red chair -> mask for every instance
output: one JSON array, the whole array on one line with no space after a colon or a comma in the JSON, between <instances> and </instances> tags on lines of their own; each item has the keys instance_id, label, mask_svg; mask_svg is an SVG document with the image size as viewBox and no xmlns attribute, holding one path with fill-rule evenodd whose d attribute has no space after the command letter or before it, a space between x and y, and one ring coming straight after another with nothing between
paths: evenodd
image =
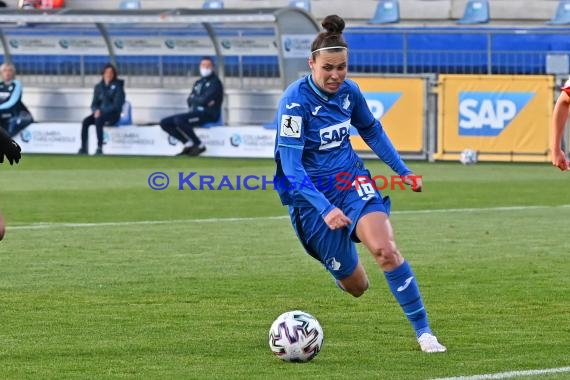
<instances>
[{"instance_id":1,"label":"red chair","mask_svg":"<svg viewBox=\"0 0 570 380\"><path fill-rule=\"evenodd\" d=\"M22 9L56 9L63 8L65 4L65 0L19 0L18 7Z\"/></svg>"},{"instance_id":2,"label":"red chair","mask_svg":"<svg viewBox=\"0 0 570 380\"><path fill-rule=\"evenodd\" d=\"M56 9L63 8L64 6L64 0L41 0L40 3L40 9Z\"/></svg>"}]
</instances>

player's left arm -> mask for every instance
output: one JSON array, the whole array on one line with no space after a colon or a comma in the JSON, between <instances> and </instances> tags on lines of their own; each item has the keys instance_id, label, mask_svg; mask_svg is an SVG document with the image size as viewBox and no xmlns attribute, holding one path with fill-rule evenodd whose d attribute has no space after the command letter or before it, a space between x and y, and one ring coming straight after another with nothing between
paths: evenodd
<instances>
[{"instance_id":1,"label":"player's left arm","mask_svg":"<svg viewBox=\"0 0 570 380\"><path fill-rule=\"evenodd\" d=\"M412 190L419 192L422 188L421 176L416 175L410 170L402 159L383 128L380 122L376 120L370 111L362 94L358 91L354 98L356 99L351 118L351 123L358 131L360 135L366 143L378 157L388 165L394 172L403 177L406 184L412 186Z\"/></svg>"}]
</instances>

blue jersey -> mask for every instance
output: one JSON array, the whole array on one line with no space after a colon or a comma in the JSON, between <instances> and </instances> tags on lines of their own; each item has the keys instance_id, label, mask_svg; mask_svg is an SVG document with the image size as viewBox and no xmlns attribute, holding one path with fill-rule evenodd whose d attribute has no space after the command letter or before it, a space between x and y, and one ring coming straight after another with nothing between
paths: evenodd
<instances>
[{"instance_id":1,"label":"blue jersey","mask_svg":"<svg viewBox=\"0 0 570 380\"><path fill-rule=\"evenodd\" d=\"M357 128L363 138L376 154L401 175L412 173L401 159L385 134L380 124L371 113L363 96L355 82L347 79L335 94L325 94L314 83L310 75L291 84L282 97L278 107L276 144L275 151L277 183L275 187L279 194L283 204L302 207L312 204L323 216L335 206L330 203L338 189L334 187L320 192L317 185L329 178L333 179L340 173L355 173L363 168L362 162L352 148L349 138L349 130L351 125Z\"/></svg>"}]
</instances>

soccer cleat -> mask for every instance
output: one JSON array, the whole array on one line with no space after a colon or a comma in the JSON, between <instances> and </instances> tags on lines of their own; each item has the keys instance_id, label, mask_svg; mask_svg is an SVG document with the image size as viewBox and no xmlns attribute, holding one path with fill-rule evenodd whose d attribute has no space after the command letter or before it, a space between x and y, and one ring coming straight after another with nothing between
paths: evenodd
<instances>
[{"instance_id":1,"label":"soccer cleat","mask_svg":"<svg viewBox=\"0 0 570 380\"><path fill-rule=\"evenodd\" d=\"M184 156L188 155L193 146L185 146L181 152L176 155L178 156Z\"/></svg>"},{"instance_id":2,"label":"soccer cleat","mask_svg":"<svg viewBox=\"0 0 570 380\"><path fill-rule=\"evenodd\" d=\"M202 147L194 145L190 150L188 153L189 156L198 156L204 152L205 150L206 152L206 148L207 147L203 146Z\"/></svg>"},{"instance_id":3,"label":"soccer cleat","mask_svg":"<svg viewBox=\"0 0 570 380\"><path fill-rule=\"evenodd\" d=\"M418 342L422 351L428 353L432 353L445 352L447 351L446 347L439 343L436 337L429 333L424 333L418 338Z\"/></svg>"}]
</instances>

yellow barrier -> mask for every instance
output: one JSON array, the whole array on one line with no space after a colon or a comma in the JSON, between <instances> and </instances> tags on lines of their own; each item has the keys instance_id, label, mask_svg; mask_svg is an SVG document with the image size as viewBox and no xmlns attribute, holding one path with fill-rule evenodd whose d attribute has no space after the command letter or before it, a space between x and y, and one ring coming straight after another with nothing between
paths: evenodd
<instances>
[{"instance_id":1,"label":"yellow barrier","mask_svg":"<svg viewBox=\"0 0 570 380\"><path fill-rule=\"evenodd\" d=\"M466 75L440 75L439 79L438 94L438 139L436 158L442 160L457 160L461 151L465 149L477 150L479 160L496 161L526 161L543 162L548 161L549 135L549 125L553 108L553 99L554 78L550 76Z\"/></svg>"},{"instance_id":2,"label":"yellow barrier","mask_svg":"<svg viewBox=\"0 0 570 380\"><path fill-rule=\"evenodd\" d=\"M425 80L421 78L390 78L368 77L350 77L358 84L375 118L380 120L388 135L398 151L410 153L422 152L424 147L424 131L426 108ZM355 150L366 153L371 151L361 137L351 133L351 142Z\"/></svg>"}]
</instances>

